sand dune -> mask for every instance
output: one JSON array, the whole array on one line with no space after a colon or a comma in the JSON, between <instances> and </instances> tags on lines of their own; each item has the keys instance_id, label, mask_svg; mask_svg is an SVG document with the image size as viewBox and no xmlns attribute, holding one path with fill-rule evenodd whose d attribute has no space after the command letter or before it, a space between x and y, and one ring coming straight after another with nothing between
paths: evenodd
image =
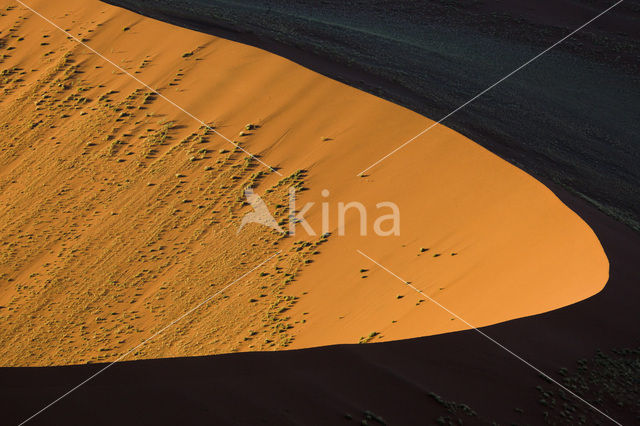
<instances>
[{"instance_id":1,"label":"sand dune","mask_svg":"<svg viewBox=\"0 0 640 426\"><path fill-rule=\"evenodd\" d=\"M5 365L49 365L114 360L179 316L280 250L276 257L156 339L131 354L130 358L185 356L237 351L266 350L399 339L469 328L359 255L358 249L383 264L476 327L556 309L591 296L603 288L608 278L608 260L591 229L539 182L450 129L438 126L361 177L356 174L432 123L425 117L327 78L262 50L165 24L95 1L66 0L56 3L34 0L27 4L184 109L278 170L270 171L202 124L24 8L10 6L3 11L0 116L3 135L0 157L0 234L3 246L0 270L1 362ZM252 209L244 203L243 189L251 185L285 226L288 187L301 188L297 204L316 203L306 216L317 235L284 236L254 223L236 233L243 215ZM382 213L375 204L387 201L397 204L401 213L400 236L373 236L372 222ZM337 204L360 201L368 211L368 236L358 236L359 222L353 211L347 216L346 236L337 235ZM322 202L330 211L329 238L321 238Z\"/></svg>"}]
</instances>

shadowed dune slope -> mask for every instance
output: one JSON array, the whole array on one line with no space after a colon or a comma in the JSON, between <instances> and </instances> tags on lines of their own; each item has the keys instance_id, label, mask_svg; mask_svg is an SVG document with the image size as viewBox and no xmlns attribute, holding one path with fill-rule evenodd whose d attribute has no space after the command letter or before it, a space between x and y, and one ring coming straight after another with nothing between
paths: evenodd
<instances>
[{"instance_id":1,"label":"shadowed dune slope","mask_svg":"<svg viewBox=\"0 0 640 426\"><path fill-rule=\"evenodd\" d=\"M487 325L551 310L585 299L601 290L608 279L608 261L593 231L542 184L454 131L439 125L361 177L358 173L434 122L413 112L327 78L277 56L255 48L155 21L96 1L67 0L54 3L37 0L28 3L45 16L189 112L190 116L27 10L8 6L0 17L2 44L0 187L2 255L0 262L0 314L5 325L0 332L0 357L4 365L46 365L115 360L170 322L275 254L264 266L211 300L161 337L128 355L134 359L276 349L410 338ZM254 187L283 226L287 226L288 188L297 189L297 208L314 201L306 216L314 236L296 225L296 235L287 237L254 223L236 233L242 216L252 210L243 200L243 188ZM374 222L389 211L377 204L395 202L400 212L399 235L376 236ZM365 252L467 321L468 325L421 297L356 252ZM208 123L279 171L270 171L191 117ZM359 217L355 208L346 212L345 235L338 233L339 203L360 202L368 217ZM328 237L322 238L323 208Z\"/></svg>"}]
</instances>

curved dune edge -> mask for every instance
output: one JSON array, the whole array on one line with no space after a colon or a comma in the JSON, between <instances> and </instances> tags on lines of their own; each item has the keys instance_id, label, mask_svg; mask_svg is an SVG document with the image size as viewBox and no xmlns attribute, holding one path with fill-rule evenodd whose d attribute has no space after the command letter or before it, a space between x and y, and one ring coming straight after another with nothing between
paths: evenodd
<instances>
[{"instance_id":1,"label":"curved dune edge","mask_svg":"<svg viewBox=\"0 0 640 426\"><path fill-rule=\"evenodd\" d=\"M201 119L214 122L222 133L232 138L252 122L260 129L236 139L286 176L302 168L310 171L297 203L317 202L306 218L319 235L322 202L328 202L332 234L294 282L281 291L267 281L287 271L295 274L303 260L290 253L295 241L318 241L303 233L277 241L270 231L253 224L236 236L237 223L249 209L236 202L239 190L259 168L247 169L237 183L226 163L244 164L242 155L216 163L217 153L231 145L210 134L209 152L191 162L200 149L189 136L201 126L169 103L151 98L120 121L108 121L109 108L95 107L107 91L112 102L124 101L141 86L27 11L17 8L0 18L25 38L20 41L2 32L12 49L2 65L28 71L4 85L2 104L16 107L2 117L13 138L0 157L3 236L11 249L1 262L0 313L9 323L0 335L4 365L50 365L113 360L270 254L277 242L284 254L265 266L268 276L253 275L195 313L184 324L129 356L135 358L203 355L221 352L294 348L357 342L375 331L374 341L403 339L469 328L356 253L362 250L476 327L549 311L584 299L602 290L608 278L608 260L591 229L539 182L452 130L439 125L360 179L357 173L432 123L418 114L329 79L268 52L149 19L94 1L67 0L58 3L33 0L30 5ZM58 66L66 53L81 72L64 77L89 82L86 104L41 116L33 97ZM348 215L346 236L336 236L335 214L338 202L359 201L368 207L370 234L378 202L392 201L401 209L401 235L392 237L358 236L356 215ZM158 121L174 122L167 142L146 158L138 137L161 126ZM131 141L122 150L103 139L87 149L87 139L104 137L109 125L120 128L114 139ZM289 294L299 299L271 318L270 307ZM270 172L255 189L261 195L281 178ZM63 86L52 98L63 101L71 92ZM208 176L206 166L214 167L219 179ZM287 201L284 193L269 205ZM220 190L229 198L215 201ZM174 175L186 176L177 186ZM279 345L282 324L286 330Z\"/></svg>"}]
</instances>

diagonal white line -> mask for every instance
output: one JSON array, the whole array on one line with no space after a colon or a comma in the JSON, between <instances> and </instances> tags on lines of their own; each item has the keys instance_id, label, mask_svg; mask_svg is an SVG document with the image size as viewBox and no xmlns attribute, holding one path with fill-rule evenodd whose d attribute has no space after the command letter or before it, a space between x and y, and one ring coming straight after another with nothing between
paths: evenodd
<instances>
[{"instance_id":1,"label":"diagonal white line","mask_svg":"<svg viewBox=\"0 0 640 426\"><path fill-rule=\"evenodd\" d=\"M617 425L622 426L620 423L581 397L555 380L547 374L530 363L523 358L506 347L453 312L414 286L409 281L405 280L378 262L359 250L355 250L361 255L415 291L425 297L430 301L448 313L456 318L475 331L531 368L579 400Z\"/></svg>"},{"instance_id":2,"label":"diagonal white line","mask_svg":"<svg viewBox=\"0 0 640 426\"><path fill-rule=\"evenodd\" d=\"M137 349L156 337L175 324L208 302L254 271L279 254L280 250L244 274L214 294L210 296L164 327L122 355L117 359L104 367L89 377L60 396L19 424L21 426L28 422L85 384L93 379Z\"/></svg>"},{"instance_id":3,"label":"diagonal white line","mask_svg":"<svg viewBox=\"0 0 640 426\"><path fill-rule=\"evenodd\" d=\"M615 7L624 1L620 0L606 9L567 35L539 53L509 73L449 113L436 122L432 124L425 129L390 152L356 175L361 176L374 167L412 142L469 104L513 75L545 54L555 47L560 44Z\"/></svg>"},{"instance_id":4,"label":"diagonal white line","mask_svg":"<svg viewBox=\"0 0 640 426\"><path fill-rule=\"evenodd\" d=\"M20 0L14 0L62 32L66 35L121 71L133 79L140 84L159 96L172 105L205 127L221 137L226 141L230 143L250 157L254 159L273 172L281 176L284 176L275 169L264 162L213 128L208 125L202 120L195 116L173 101L136 77L85 43L62 28L58 25L35 10L31 7Z\"/></svg>"}]
</instances>

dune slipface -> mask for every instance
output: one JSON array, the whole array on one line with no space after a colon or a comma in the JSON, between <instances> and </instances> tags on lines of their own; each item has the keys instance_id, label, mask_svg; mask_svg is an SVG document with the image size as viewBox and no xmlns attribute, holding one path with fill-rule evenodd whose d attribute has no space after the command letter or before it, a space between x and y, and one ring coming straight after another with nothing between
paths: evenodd
<instances>
[{"instance_id":1,"label":"dune slipface","mask_svg":"<svg viewBox=\"0 0 640 426\"><path fill-rule=\"evenodd\" d=\"M425 117L327 78L266 51L152 20L96 1L67 0L59 2L32 0L27 4L113 62L106 61L25 8L9 6L2 11L2 90L0 120L3 132L0 160L0 235L3 247L0 263L0 359L3 365L53 365L125 359L200 355L234 351L267 350L400 339L477 327L552 310L585 299L602 289L608 278L608 260L591 229L539 182L449 128L437 126L360 177L358 173L433 123ZM242 217L253 210L244 199L244 188L253 187L282 226L288 228L289 188L297 189L296 209L313 202L305 216L316 235L309 235L298 223L294 236L251 222L238 232ZM393 202L400 209L399 235L375 235L374 221L390 211L377 203ZM361 250L461 318L456 318L357 253ZM338 233L339 203L360 202L368 215L364 221L353 208L345 213L345 236ZM279 171L271 171L198 121L196 117ZM135 347L205 300L203 305L139 349Z\"/></svg>"}]
</instances>

